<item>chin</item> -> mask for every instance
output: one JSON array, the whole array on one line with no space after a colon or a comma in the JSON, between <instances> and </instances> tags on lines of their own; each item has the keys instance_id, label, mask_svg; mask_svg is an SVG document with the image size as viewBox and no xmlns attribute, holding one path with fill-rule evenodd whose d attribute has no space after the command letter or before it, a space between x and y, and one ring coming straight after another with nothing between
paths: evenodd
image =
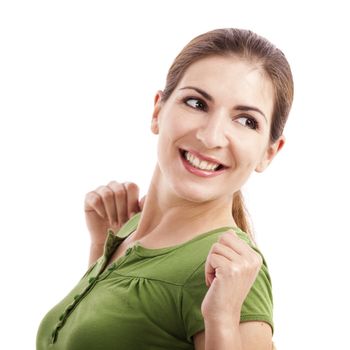
<instances>
[{"instance_id":1,"label":"chin","mask_svg":"<svg viewBox=\"0 0 350 350\"><path fill-rule=\"evenodd\" d=\"M196 188L197 186L191 186L187 187L179 185L180 186L174 186L173 189L175 193L176 196L186 201L200 204L201 203L212 201L218 198L219 196L212 193L211 194L207 187L207 189L203 188L203 186L199 186Z\"/></svg>"}]
</instances>

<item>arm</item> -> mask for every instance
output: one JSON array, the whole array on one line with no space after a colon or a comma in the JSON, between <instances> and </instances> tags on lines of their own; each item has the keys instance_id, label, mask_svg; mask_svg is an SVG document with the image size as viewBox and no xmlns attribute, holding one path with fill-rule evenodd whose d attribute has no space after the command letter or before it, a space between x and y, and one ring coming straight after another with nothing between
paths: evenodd
<instances>
[{"instance_id":1,"label":"arm","mask_svg":"<svg viewBox=\"0 0 350 350\"><path fill-rule=\"evenodd\" d=\"M238 327L219 327L216 325L205 324L205 332L197 333L194 337L195 350L222 349L228 349L233 350L237 349L252 350L273 350L272 335L271 326L264 322L250 321L252 322L243 322Z\"/></svg>"},{"instance_id":2,"label":"arm","mask_svg":"<svg viewBox=\"0 0 350 350\"><path fill-rule=\"evenodd\" d=\"M113 181L106 186L100 186L95 190L88 193L85 198L84 207L86 223L90 234L91 246L90 244L89 265L90 267L103 253L104 244L106 237L109 227L117 232L129 218L134 214L140 211L140 207L138 199L139 193L139 189L137 185L133 183L120 183Z\"/></svg>"}]
</instances>

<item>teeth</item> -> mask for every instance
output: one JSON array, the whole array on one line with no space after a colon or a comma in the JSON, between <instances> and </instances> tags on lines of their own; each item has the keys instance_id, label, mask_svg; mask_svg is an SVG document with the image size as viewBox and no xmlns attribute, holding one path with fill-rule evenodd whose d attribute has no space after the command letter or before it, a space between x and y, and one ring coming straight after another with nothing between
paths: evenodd
<instances>
[{"instance_id":1,"label":"teeth","mask_svg":"<svg viewBox=\"0 0 350 350\"><path fill-rule=\"evenodd\" d=\"M206 161L202 160L199 159L192 154L187 151L185 153L185 157L191 165L202 170L204 170L215 171L219 166L219 164L210 163Z\"/></svg>"}]
</instances>

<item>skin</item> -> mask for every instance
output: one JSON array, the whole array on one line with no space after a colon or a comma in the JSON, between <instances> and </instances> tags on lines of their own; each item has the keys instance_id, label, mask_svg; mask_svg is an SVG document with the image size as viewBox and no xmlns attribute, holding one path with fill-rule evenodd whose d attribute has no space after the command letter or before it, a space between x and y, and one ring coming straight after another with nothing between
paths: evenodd
<instances>
[{"instance_id":1,"label":"skin","mask_svg":"<svg viewBox=\"0 0 350 350\"><path fill-rule=\"evenodd\" d=\"M218 227L235 225L231 211L233 193L241 188L253 171L263 172L284 144L284 136L271 145L269 141L274 95L272 84L257 65L234 56L226 57L215 56L199 60L190 66L168 100L163 102L161 90L156 95L151 127L152 132L158 136L158 159L144 205L138 202L138 187L133 184L121 185L114 181L89 193L85 201L86 220L91 236L91 263L101 252L106 227L120 228L130 214L143 208L138 229L120 245L112 258L116 259L123 254L126 248L137 241L147 248L161 248L185 242L202 233ZM270 326L263 322L247 322L240 324L240 310L244 300L254 282L262 263L260 256L231 231L223 235L209 252L205 268L205 279L209 288L202 304L202 312L205 323L205 332L194 335L195 350L226 349L272 349L272 336ZM220 175L213 177L199 176L188 171L181 160L179 149L192 150L206 156L212 157L227 167Z\"/></svg>"}]
</instances>

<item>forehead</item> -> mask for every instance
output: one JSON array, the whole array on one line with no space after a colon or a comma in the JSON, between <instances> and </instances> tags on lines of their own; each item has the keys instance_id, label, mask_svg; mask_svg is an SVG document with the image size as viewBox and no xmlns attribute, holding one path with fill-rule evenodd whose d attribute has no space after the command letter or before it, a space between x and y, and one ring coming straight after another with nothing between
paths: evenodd
<instances>
[{"instance_id":1,"label":"forehead","mask_svg":"<svg viewBox=\"0 0 350 350\"><path fill-rule=\"evenodd\" d=\"M252 62L237 56L213 56L198 60L187 69L177 87L177 89L187 86L194 86L199 87L208 93L217 101L225 103L236 104L258 105L263 108L267 115L272 114L274 98L274 90L272 82L258 63Z\"/></svg>"}]
</instances>

